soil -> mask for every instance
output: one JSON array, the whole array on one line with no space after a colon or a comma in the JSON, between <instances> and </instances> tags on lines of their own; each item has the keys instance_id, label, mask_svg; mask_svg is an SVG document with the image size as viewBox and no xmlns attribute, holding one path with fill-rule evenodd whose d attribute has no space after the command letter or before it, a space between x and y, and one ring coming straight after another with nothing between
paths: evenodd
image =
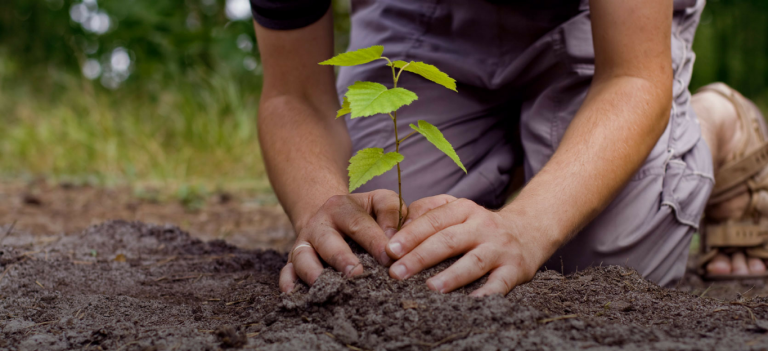
<instances>
[{"instance_id":1,"label":"soil","mask_svg":"<svg viewBox=\"0 0 768 351\"><path fill-rule=\"evenodd\" d=\"M0 226L15 223L14 229L31 235L19 239L41 241L52 240L61 235L81 232L90 226L108 220L120 219L158 224L170 223L180 227L194 236L206 240L223 239L242 248L270 248L285 251L292 245L295 236L289 221L273 194L219 192L181 196L177 193L167 194L152 188L134 189L124 186L109 187L85 186L68 183L52 184L41 180L26 183L0 182ZM0 232L0 244L23 244L18 242L4 242Z\"/></svg>"},{"instance_id":2,"label":"soil","mask_svg":"<svg viewBox=\"0 0 768 351\"><path fill-rule=\"evenodd\" d=\"M365 271L363 275L349 280L328 268L311 288L300 284L291 295L277 293L277 276L287 257L279 252L237 248L221 240L202 241L173 226L148 225L138 222L110 221L53 241L8 245L29 234L14 231L0 251L0 350L204 350L229 349L292 350L306 349L329 350L497 350L622 349L633 350L768 349L768 298L762 297L750 283L725 283L735 291L741 286L743 292L725 300L712 297L713 289L701 291L707 284L689 277L677 290L664 289L639 277L635 271L619 267L596 267L566 277L554 271L540 272L532 282L518 287L505 297L472 298L466 295L474 286L444 296L427 290L424 279L451 264L446 262L404 282L395 281L367 255L359 252Z\"/></svg>"}]
</instances>

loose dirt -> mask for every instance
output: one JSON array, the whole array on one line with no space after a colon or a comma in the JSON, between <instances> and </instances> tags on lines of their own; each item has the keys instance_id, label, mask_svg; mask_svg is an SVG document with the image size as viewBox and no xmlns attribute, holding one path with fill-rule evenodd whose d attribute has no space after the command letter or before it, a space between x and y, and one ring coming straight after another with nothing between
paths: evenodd
<instances>
[{"instance_id":1,"label":"loose dirt","mask_svg":"<svg viewBox=\"0 0 768 351\"><path fill-rule=\"evenodd\" d=\"M716 299L687 281L677 290L664 289L642 279L635 271L618 267L598 267L565 277L554 271L540 272L532 282L516 288L509 295L477 299L466 295L474 286L446 295L429 292L424 279L449 265L449 261L403 282L393 280L368 255L360 254L366 273L350 280L327 268L314 287L300 286L290 295L277 293L277 278L286 256L277 252L240 249L219 240L203 242L172 226L147 225L137 222L112 221L88 228L80 234L61 237L58 241L24 246L2 246L0 254L0 350L205 350L228 349L293 350L306 349L329 350L491 350L504 349L537 350L583 349L603 350L768 349L768 298L738 296L730 300Z\"/></svg>"},{"instance_id":2,"label":"loose dirt","mask_svg":"<svg viewBox=\"0 0 768 351\"><path fill-rule=\"evenodd\" d=\"M161 224L171 223L180 227L195 237L207 240L222 239L241 248L254 249L275 249L285 252L292 244L295 237L289 221L273 194L241 191L230 193L221 191L202 194L163 193L153 188L133 189L125 186L103 187L69 184L50 184L44 181L17 183L0 180L0 226L15 223L15 229L30 234L23 240L52 240L61 235L81 232L91 225L115 219ZM4 242L0 233L0 244L20 244L17 242Z\"/></svg>"}]
</instances>

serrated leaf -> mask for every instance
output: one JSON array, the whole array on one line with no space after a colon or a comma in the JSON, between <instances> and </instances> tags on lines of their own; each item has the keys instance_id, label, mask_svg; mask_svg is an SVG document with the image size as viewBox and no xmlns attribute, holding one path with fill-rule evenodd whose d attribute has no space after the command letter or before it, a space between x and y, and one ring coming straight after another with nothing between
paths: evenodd
<instances>
[{"instance_id":1,"label":"serrated leaf","mask_svg":"<svg viewBox=\"0 0 768 351\"><path fill-rule=\"evenodd\" d=\"M373 61L382 57L384 47L379 45L378 45L367 48L359 49L354 51L343 53L325 61L318 63L322 65L349 66L353 66L367 63Z\"/></svg>"},{"instance_id":2,"label":"serrated leaf","mask_svg":"<svg viewBox=\"0 0 768 351\"><path fill-rule=\"evenodd\" d=\"M418 120L418 127L410 123L410 127L421 134L430 142L449 157L466 173L468 172L460 160L459 157L450 143L445 138L440 130L433 125L423 120Z\"/></svg>"},{"instance_id":3,"label":"serrated leaf","mask_svg":"<svg viewBox=\"0 0 768 351\"><path fill-rule=\"evenodd\" d=\"M421 62L410 61L409 63L399 60L392 62L396 68L401 68L405 67L404 70L410 72L420 75L429 80L445 87L456 92L456 83L454 79L450 77L445 73L441 71L435 66Z\"/></svg>"},{"instance_id":4,"label":"serrated leaf","mask_svg":"<svg viewBox=\"0 0 768 351\"><path fill-rule=\"evenodd\" d=\"M364 117L374 115L380 113L389 113L395 111L404 105L408 105L418 98L416 94L404 88L398 88L388 89L382 84L371 82L364 82L358 81L349 87L345 95L349 102L351 111L351 118Z\"/></svg>"},{"instance_id":5,"label":"serrated leaf","mask_svg":"<svg viewBox=\"0 0 768 351\"><path fill-rule=\"evenodd\" d=\"M337 115L336 118L342 117L343 116L351 112L350 105L350 104L346 96L344 97L343 98L343 102L341 108L337 111Z\"/></svg>"},{"instance_id":6,"label":"serrated leaf","mask_svg":"<svg viewBox=\"0 0 768 351\"><path fill-rule=\"evenodd\" d=\"M398 163L403 161L404 156L396 152L390 152L385 154L383 148L369 148L361 150L354 156L350 160L350 164L348 167L350 183L349 184L349 191L351 192L361 186L374 177L382 174L392 169Z\"/></svg>"}]
</instances>

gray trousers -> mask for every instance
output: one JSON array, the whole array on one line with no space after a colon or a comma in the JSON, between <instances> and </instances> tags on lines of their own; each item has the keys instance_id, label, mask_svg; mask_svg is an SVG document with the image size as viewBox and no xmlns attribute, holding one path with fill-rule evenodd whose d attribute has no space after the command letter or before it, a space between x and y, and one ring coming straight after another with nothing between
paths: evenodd
<instances>
[{"instance_id":1,"label":"gray trousers","mask_svg":"<svg viewBox=\"0 0 768 351\"><path fill-rule=\"evenodd\" d=\"M586 2L558 0L519 1L515 4L499 5L487 1L447 0L354 0L350 50L379 44L385 47L384 55L394 59L421 61L435 65L458 81L458 94L414 75L403 73L399 85L418 93L419 100L397 112L401 133L410 131L407 125L421 119L436 125L453 145L468 170L466 175L447 157L420 136L411 137L401 145L404 199L409 203L420 198L444 193L473 200L489 208L500 208L509 196L509 185L516 166L523 166L526 180L533 177L551 157L588 92L594 72L594 56L589 9ZM690 103L689 85L694 59L691 45L704 0L677 0L675 4L671 43L674 74L674 101L668 125L645 162L622 191L603 212L554 255L546 265L550 269L573 271L595 265L619 264L635 268L644 276L662 285L669 285L683 276L691 238L696 229L713 185L711 153L701 137L699 124ZM354 151L370 147L394 148L393 122L384 115L347 120ZM391 84L391 71L376 63L342 68L338 80L339 93L344 94L347 87L359 79ZM392 171L374 179L358 190L397 189L396 173Z\"/></svg>"}]
</instances>

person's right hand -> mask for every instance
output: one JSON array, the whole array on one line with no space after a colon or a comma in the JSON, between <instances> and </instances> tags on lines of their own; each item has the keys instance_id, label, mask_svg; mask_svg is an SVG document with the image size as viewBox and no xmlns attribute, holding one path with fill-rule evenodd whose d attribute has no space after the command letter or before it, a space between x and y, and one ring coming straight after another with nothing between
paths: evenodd
<instances>
[{"instance_id":1,"label":"person's right hand","mask_svg":"<svg viewBox=\"0 0 768 351\"><path fill-rule=\"evenodd\" d=\"M395 234L398 223L398 212L399 198L395 192L388 190L376 190L371 192L347 195L332 196L299 231L297 239L288 258L288 262L281 272L279 282L281 292L291 292L299 278L311 286L324 269L318 255L331 266L349 277L361 274L363 269L357 257L346 243L344 237L348 236L363 247L368 252L382 265L388 265L393 262L386 253L385 248L390 238ZM407 216L407 207L402 205L403 217Z\"/></svg>"}]
</instances>

